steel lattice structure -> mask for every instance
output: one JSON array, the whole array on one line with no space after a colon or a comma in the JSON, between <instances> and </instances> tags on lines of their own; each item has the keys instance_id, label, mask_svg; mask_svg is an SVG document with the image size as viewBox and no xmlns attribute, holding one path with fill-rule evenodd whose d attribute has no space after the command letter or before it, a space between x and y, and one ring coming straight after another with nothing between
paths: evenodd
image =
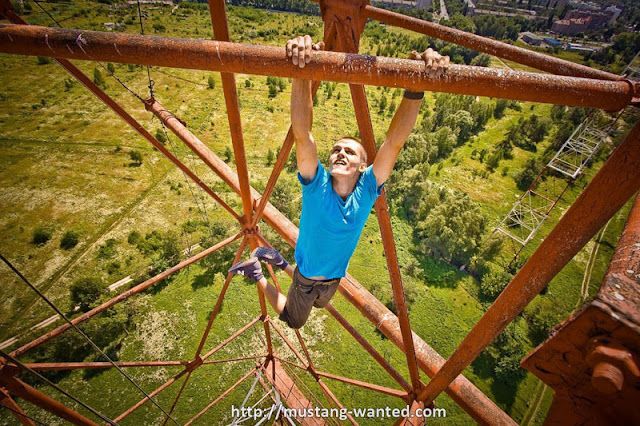
<instances>
[{"instance_id":1,"label":"steel lattice structure","mask_svg":"<svg viewBox=\"0 0 640 426\"><path fill-rule=\"evenodd\" d=\"M11 397L18 396L79 425L95 423L16 378L17 373L27 368L33 370L180 365L184 369L112 421L117 423L184 376L180 392L164 419L168 421L193 371L206 363L238 360L210 360L217 351L255 325L262 324L268 353L254 357L257 365L186 424L190 424L246 379L254 376L268 388L274 388L288 406L311 404L285 370L284 364L310 373L332 405L344 407L323 381L327 378L396 397L417 409L429 405L444 391L474 419L483 424L516 424L512 419L460 373L479 355L640 187L640 124L634 128L531 257L447 360L411 331L385 194L378 198L375 205L397 311L397 317L350 275L342 279L338 291L405 354L410 378L405 379L329 304L327 310L399 385L395 389L323 372L316 368L300 334L296 333L304 354L300 353L268 315L264 295L258 290L261 313L214 348L205 351L206 342L232 278L228 275L192 360L106 363L89 362L22 365L16 358L145 289L232 242L241 240L234 262L240 259L245 249L269 245L257 228L262 219L290 244L295 245L299 230L268 201L294 142L290 128L263 194L250 187L234 72L314 79L314 96L321 80L349 83L360 134L370 162L375 158L376 151L364 86L368 84L599 108L609 111L619 110L638 100L639 86L623 77L371 6L364 0L323 0L319 1L324 23L324 39L328 52L319 52L303 70L289 65L283 49L230 43L224 0L209 0L215 41L142 36L28 26L12 9L9 0L0 1L0 13L15 25L0 25L0 52L52 57L188 176L237 220L241 231L65 324L17 349L3 357L0 384L4 389L0 399L23 423L32 424ZM242 214L234 210L143 127L68 60L72 59L93 60L217 71L221 73L237 171L232 170L176 117L152 98L143 101L145 108L156 116L242 199ZM548 71L551 75L452 65L443 78L430 78L416 61L357 55L360 35L368 18L415 31ZM278 335L298 358L298 364L285 361L274 349L272 341ZM396 424L415 424L417 419L399 418ZM432 380L423 383L420 369ZM636 313L638 308L630 304L626 309ZM272 268L268 267L272 279L277 283Z\"/></svg>"}]
</instances>

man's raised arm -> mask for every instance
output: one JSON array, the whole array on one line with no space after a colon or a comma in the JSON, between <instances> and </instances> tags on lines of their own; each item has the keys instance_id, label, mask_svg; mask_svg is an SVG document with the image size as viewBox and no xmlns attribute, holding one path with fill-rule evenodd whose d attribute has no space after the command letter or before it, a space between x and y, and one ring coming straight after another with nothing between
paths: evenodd
<instances>
[{"instance_id":1,"label":"man's raised arm","mask_svg":"<svg viewBox=\"0 0 640 426\"><path fill-rule=\"evenodd\" d=\"M313 117L313 108L311 92L311 81L294 79L292 84L291 107L291 117L292 129L296 146L297 164L299 173L305 181L309 181L315 176L318 165L317 148L311 132ZM306 35L289 40L286 46L287 55L292 59L293 64L303 68L309 62L313 50L322 50L324 43L319 43L314 45L310 36Z\"/></svg>"},{"instance_id":2,"label":"man's raised arm","mask_svg":"<svg viewBox=\"0 0 640 426\"><path fill-rule=\"evenodd\" d=\"M405 92L403 99L392 120L385 141L379 150L373 163L373 171L378 186L385 182L391 173L399 154L407 139L414 127L422 101L423 93ZM430 48L420 54L414 51L410 54L410 59L420 60L424 60L426 66L426 70L431 77L437 77L441 75L449 64L449 56L442 56L437 52Z\"/></svg>"}]
</instances>

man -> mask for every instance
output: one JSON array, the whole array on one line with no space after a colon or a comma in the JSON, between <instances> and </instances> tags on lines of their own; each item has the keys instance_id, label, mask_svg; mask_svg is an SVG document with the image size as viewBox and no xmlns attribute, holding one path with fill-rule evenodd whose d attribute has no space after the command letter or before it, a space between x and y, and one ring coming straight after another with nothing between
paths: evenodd
<instances>
[{"instance_id":1,"label":"man","mask_svg":"<svg viewBox=\"0 0 640 426\"><path fill-rule=\"evenodd\" d=\"M295 251L296 269L287 263L276 250L262 247L255 250L249 260L234 265L229 271L256 281L273 307L291 328L299 328L306 322L313 306L320 308L325 307L337 290L340 278L344 277L351 257L372 207L390 173L400 152L415 124L424 94L406 91L390 125L386 139L371 166L367 166L367 155L364 148L354 137L343 137L331 149L328 173L318 159L316 143L311 133L313 109L310 80L294 80L292 85L291 106L292 128L296 145L298 176L302 186L302 208L299 237ZM322 50L323 43L313 44L310 35L289 40L286 46L286 51L293 64L302 68L308 63L314 50ZM271 263L294 277L287 297L279 293L263 276L260 261ZM449 57L443 57L431 49L420 54L412 52L409 59L423 60L432 78L440 76L449 63Z\"/></svg>"}]
</instances>

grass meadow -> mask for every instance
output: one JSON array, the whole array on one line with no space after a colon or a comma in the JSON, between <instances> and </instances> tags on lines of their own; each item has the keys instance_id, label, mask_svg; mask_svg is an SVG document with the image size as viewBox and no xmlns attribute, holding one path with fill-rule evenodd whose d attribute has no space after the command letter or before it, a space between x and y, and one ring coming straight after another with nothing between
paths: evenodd
<instances>
[{"instance_id":1,"label":"grass meadow","mask_svg":"<svg viewBox=\"0 0 640 426\"><path fill-rule=\"evenodd\" d=\"M109 285L130 275L134 280L109 295L124 291L147 274L151 259L127 239L133 230L144 236L155 231L176 236L180 249L187 249L206 239L207 227L190 228L187 223L219 224L229 236L241 229L224 210L206 197L157 151L54 63L40 63L36 57L0 56L0 251L42 292L67 314L75 315L68 289L77 279L93 275ZM103 348L119 361L191 360L225 279L221 271L231 265L217 265L216 272L199 262L123 304L131 323ZM480 300L478 283L471 275L438 259L417 257L411 223L394 215L392 222L400 265L417 259L424 274L403 279L418 290L409 312L413 330L446 359L489 306ZM471 157L473 151L489 150L521 116L549 116L551 105L521 102L521 110L507 109L502 119L491 118L482 132L434 166L429 179L467 194L480 205L490 230L497 225L520 195L513 177L534 154L519 148L492 173L482 173L487 167ZM178 115L211 150L224 159L231 142L219 73L152 67L150 71L155 97L166 109ZM248 166L252 184L262 190L271 170L266 157L279 149L289 127L290 82L272 99L264 76L236 75ZM396 384L329 314L316 309L302 333L318 370L396 388ZM600 243L592 241L554 278L543 297L566 316L582 303L581 286L594 244L600 245L590 278L590 295L596 294L629 210L629 204L612 219ZM463 373L520 424L542 424L553 394L529 373L515 386L497 382L482 357ZM3 288L0 303L0 341L20 336L10 350L59 325L60 321L32 332L30 328L55 313L2 263L0 273ZM229 7L231 41L283 46L289 36L307 32L320 36L323 24L319 17ZM113 419L144 396L114 369L101 371L80 370L54 376L59 386ZM192 417L255 365L255 359L229 363L205 365L192 374L174 414L181 423ZM314 133L322 156L341 135L353 135L357 126L347 86L339 83L329 98L324 88L314 109ZM121 22L125 32L140 33L135 8L118 9L83 0L72 3L46 3L42 5L65 27L104 31L104 22ZM255 287L239 277L234 277L204 349L209 350L261 313ZM213 37L208 10L146 5L145 33L196 38ZM391 287L375 213L368 220L348 271L371 292ZM408 380L405 356L339 294L331 304ZM90 77L98 68L106 80L106 91L154 135L161 127L143 105L95 63L75 62ZM400 400L346 384L323 379L346 407L404 407ZM239 199L170 133L167 146L238 212L243 211ZM523 254L528 257L572 203L603 162L603 155L574 182ZM258 323L211 358L224 359L266 353L263 327ZM240 406L253 381L249 379L202 417L199 424L230 424L231 405ZM125 85L145 99L149 95L146 68L113 63L114 73ZM182 370L178 367L127 369L132 378L149 392ZM474 424L473 420L445 394L435 404L447 410L447 419L432 419L433 424ZM149 402L121 423L126 424L160 424L164 416ZM391 117L371 112L376 141L383 139ZM62 424L61 420L20 400L28 414L47 424ZM157 397L161 407L171 407L183 377ZM25 18L31 25L54 25L35 5ZM319 387L309 375L296 370L301 381L328 407ZM290 183L290 199L297 200L301 195L292 170L285 170L281 179ZM59 246L64 233L71 230L79 235L76 247L64 249ZM297 362L278 336L272 333L274 344L281 357ZM51 231L48 242L34 245L33 232L41 226ZM86 414L84 410L46 386L37 387ZM366 87L371 105L381 96L382 88ZM7 410L0 411L0 424L17 424ZM278 280L286 292L291 281L281 272ZM363 425L380 424L378 419L357 419ZM426 94L426 108L433 108L434 94ZM284 244L274 232L266 232L276 245ZM525 318L517 317L515 326L527 329ZM132 161L132 152L142 153L142 163ZM296 336L277 320L293 342ZM81 360L100 360L94 352ZM260 396L254 393L248 403L257 403ZM371 46L373 41L363 37L363 46ZM550 145L550 135L538 148ZM515 66L505 61L494 66Z\"/></svg>"}]
</instances>

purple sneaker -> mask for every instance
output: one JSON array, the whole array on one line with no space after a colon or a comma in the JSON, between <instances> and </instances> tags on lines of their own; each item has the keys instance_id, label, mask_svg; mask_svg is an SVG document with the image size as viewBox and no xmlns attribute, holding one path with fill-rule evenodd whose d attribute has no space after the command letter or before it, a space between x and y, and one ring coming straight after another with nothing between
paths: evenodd
<instances>
[{"instance_id":1,"label":"purple sneaker","mask_svg":"<svg viewBox=\"0 0 640 426\"><path fill-rule=\"evenodd\" d=\"M263 277L261 266L259 261L257 257L252 257L247 260L238 263L232 266L228 271L229 273L242 276L246 278L251 279L257 282Z\"/></svg>"},{"instance_id":2,"label":"purple sneaker","mask_svg":"<svg viewBox=\"0 0 640 426\"><path fill-rule=\"evenodd\" d=\"M255 257L261 261L268 263L277 267L284 271L288 264L285 260L275 249L266 247L258 247L252 252L251 256Z\"/></svg>"}]
</instances>

